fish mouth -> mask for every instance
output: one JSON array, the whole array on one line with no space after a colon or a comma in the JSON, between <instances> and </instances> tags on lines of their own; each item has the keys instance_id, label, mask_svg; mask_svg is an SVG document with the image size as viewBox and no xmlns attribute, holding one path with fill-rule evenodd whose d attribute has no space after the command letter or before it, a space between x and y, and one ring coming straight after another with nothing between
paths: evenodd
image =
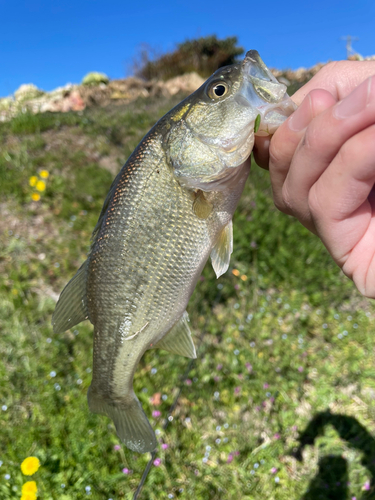
<instances>
[{"instance_id":1,"label":"fish mouth","mask_svg":"<svg viewBox=\"0 0 375 500\"><path fill-rule=\"evenodd\" d=\"M260 125L255 135L272 135L276 130L296 108L296 106L287 94L287 87L277 80L262 60L256 50L251 50L247 52L242 64L242 72L243 80L240 91L237 95L237 100L240 104L253 107L260 116Z\"/></svg>"}]
</instances>

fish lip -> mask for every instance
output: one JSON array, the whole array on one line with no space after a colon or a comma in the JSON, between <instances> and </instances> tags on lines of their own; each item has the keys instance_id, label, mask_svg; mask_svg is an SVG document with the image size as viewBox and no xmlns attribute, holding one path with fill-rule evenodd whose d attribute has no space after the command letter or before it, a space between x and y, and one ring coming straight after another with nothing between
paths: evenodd
<instances>
[{"instance_id":1,"label":"fish lip","mask_svg":"<svg viewBox=\"0 0 375 500\"><path fill-rule=\"evenodd\" d=\"M296 108L295 105L287 93L287 87L278 81L262 60L256 50L251 50L247 52L242 64L242 71L243 79L241 89L237 97L237 101L243 105L255 108L255 111L261 116L261 121L258 129L255 135L268 135L273 134L276 130Z\"/></svg>"},{"instance_id":2,"label":"fish lip","mask_svg":"<svg viewBox=\"0 0 375 500\"><path fill-rule=\"evenodd\" d=\"M239 104L259 109L280 102L285 98L290 96L287 95L287 87L278 81L262 60L256 50L251 50L247 52L242 64L242 82L241 87L236 97Z\"/></svg>"},{"instance_id":3,"label":"fish lip","mask_svg":"<svg viewBox=\"0 0 375 500\"><path fill-rule=\"evenodd\" d=\"M297 109L297 106L288 95L279 103L265 105L263 108L258 109L261 116L261 120L258 131L255 134L255 136L263 136L272 135L283 122Z\"/></svg>"},{"instance_id":4,"label":"fish lip","mask_svg":"<svg viewBox=\"0 0 375 500\"><path fill-rule=\"evenodd\" d=\"M262 80L274 83L281 85L276 78L268 68L260 57L260 56L257 50L249 50L246 54L244 59L242 63L243 73L251 79L254 78L258 78Z\"/></svg>"}]
</instances>

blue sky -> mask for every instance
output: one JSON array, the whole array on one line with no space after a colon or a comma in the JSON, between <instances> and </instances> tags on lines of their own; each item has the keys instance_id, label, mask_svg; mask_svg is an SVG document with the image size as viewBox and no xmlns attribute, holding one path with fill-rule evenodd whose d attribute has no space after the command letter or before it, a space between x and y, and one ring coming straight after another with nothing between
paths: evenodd
<instances>
[{"instance_id":1,"label":"blue sky","mask_svg":"<svg viewBox=\"0 0 375 500\"><path fill-rule=\"evenodd\" d=\"M375 2L371 0L357 0L323 1L319 0L282 2L273 0L254 1L202 0L177 0L170 2L144 0L138 1L120 0L48 0L0 0L0 96L10 95L23 83L32 83L47 91L70 82L78 83L88 71L102 71L112 78L120 78L129 74L135 57L143 43L160 52L172 50L176 43L199 36L214 34L221 38L235 35L246 50L257 49L267 65L280 68L309 67L320 61L344 59L346 55L345 44L341 37L347 35L360 37L352 46L363 55L375 55Z\"/></svg>"}]
</instances>

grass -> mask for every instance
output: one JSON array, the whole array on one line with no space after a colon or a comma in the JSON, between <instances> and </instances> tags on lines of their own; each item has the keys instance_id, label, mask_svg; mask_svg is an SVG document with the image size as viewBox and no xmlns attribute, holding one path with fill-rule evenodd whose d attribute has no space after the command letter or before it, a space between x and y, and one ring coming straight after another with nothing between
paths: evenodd
<instances>
[{"instance_id":1,"label":"grass","mask_svg":"<svg viewBox=\"0 0 375 500\"><path fill-rule=\"evenodd\" d=\"M234 250L230 270L217 281L208 264L188 306L195 342L203 334L197 359L186 381L181 378L189 361L161 351L148 351L139 366L134 386L162 444L140 497L144 499L281 499L374 499L375 424L374 303L362 298L331 260L321 243L290 217L277 212L272 201L267 173L254 167L234 219ZM50 320L58 294L86 256L91 232L114 174L150 126L182 97L172 99L146 99L127 105L67 114L25 115L0 125L0 175L1 183L0 224L0 416L0 498L19 498L24 481L19 465L28 456L38 456L42 466L31 478L37 482L39 498L44 500L131 499L149 458L120 447L111 422L105 417L88 413L86 394L91 378L92 354L92 326L87 322L64 334L53 335ZM39 175L42 168L50 172L39 202L31 201L30 176ZM163 423L180 386L183 390L168 427L163 431Z\"/></svg>"}]
</instances>

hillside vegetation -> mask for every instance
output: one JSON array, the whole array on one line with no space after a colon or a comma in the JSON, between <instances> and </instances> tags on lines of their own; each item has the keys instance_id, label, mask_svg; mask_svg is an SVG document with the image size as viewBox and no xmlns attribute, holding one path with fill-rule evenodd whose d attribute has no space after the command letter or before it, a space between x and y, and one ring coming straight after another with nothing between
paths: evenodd
<instances>
[{"instance_id":1,"label":"hillside vegetation","mask_svg":"<svg viewBox=\"0 0 375 500\"><path fill-rule=\"evenodd\" d=\"M199 356L189 373L183 378L189 360L161 351L148 351L139 365L134 387L160 439L159 451L139 498L153 500L176 498L205 500L258 499L297 500L374 498L375 429L374 304L358 295L352 283L342 275L318 239L292 218L277 212L272 202L268 173L254 166L234 219L234 250L229 271L217 281L208 263L187 309ZM111 181L140 139L157 120L184 96L180 94L173 97L141 97L133 102L66 113L22 114L0 125L0 375L0 431L0 499L20 499L22 484L35 479L40 500L132 499L150 455L138 455L120 446L111 422L105 417L89 413L85 396L91 379L92 355L92 327L88 321L63 334L53 335L50 319L60 291L86 257L90 237ZM28 456L38 457L42 467L30 478L21 474L20 463ZM182 391L167 428L162 427L180 387Z\"/></svg>"}]
</instances>

